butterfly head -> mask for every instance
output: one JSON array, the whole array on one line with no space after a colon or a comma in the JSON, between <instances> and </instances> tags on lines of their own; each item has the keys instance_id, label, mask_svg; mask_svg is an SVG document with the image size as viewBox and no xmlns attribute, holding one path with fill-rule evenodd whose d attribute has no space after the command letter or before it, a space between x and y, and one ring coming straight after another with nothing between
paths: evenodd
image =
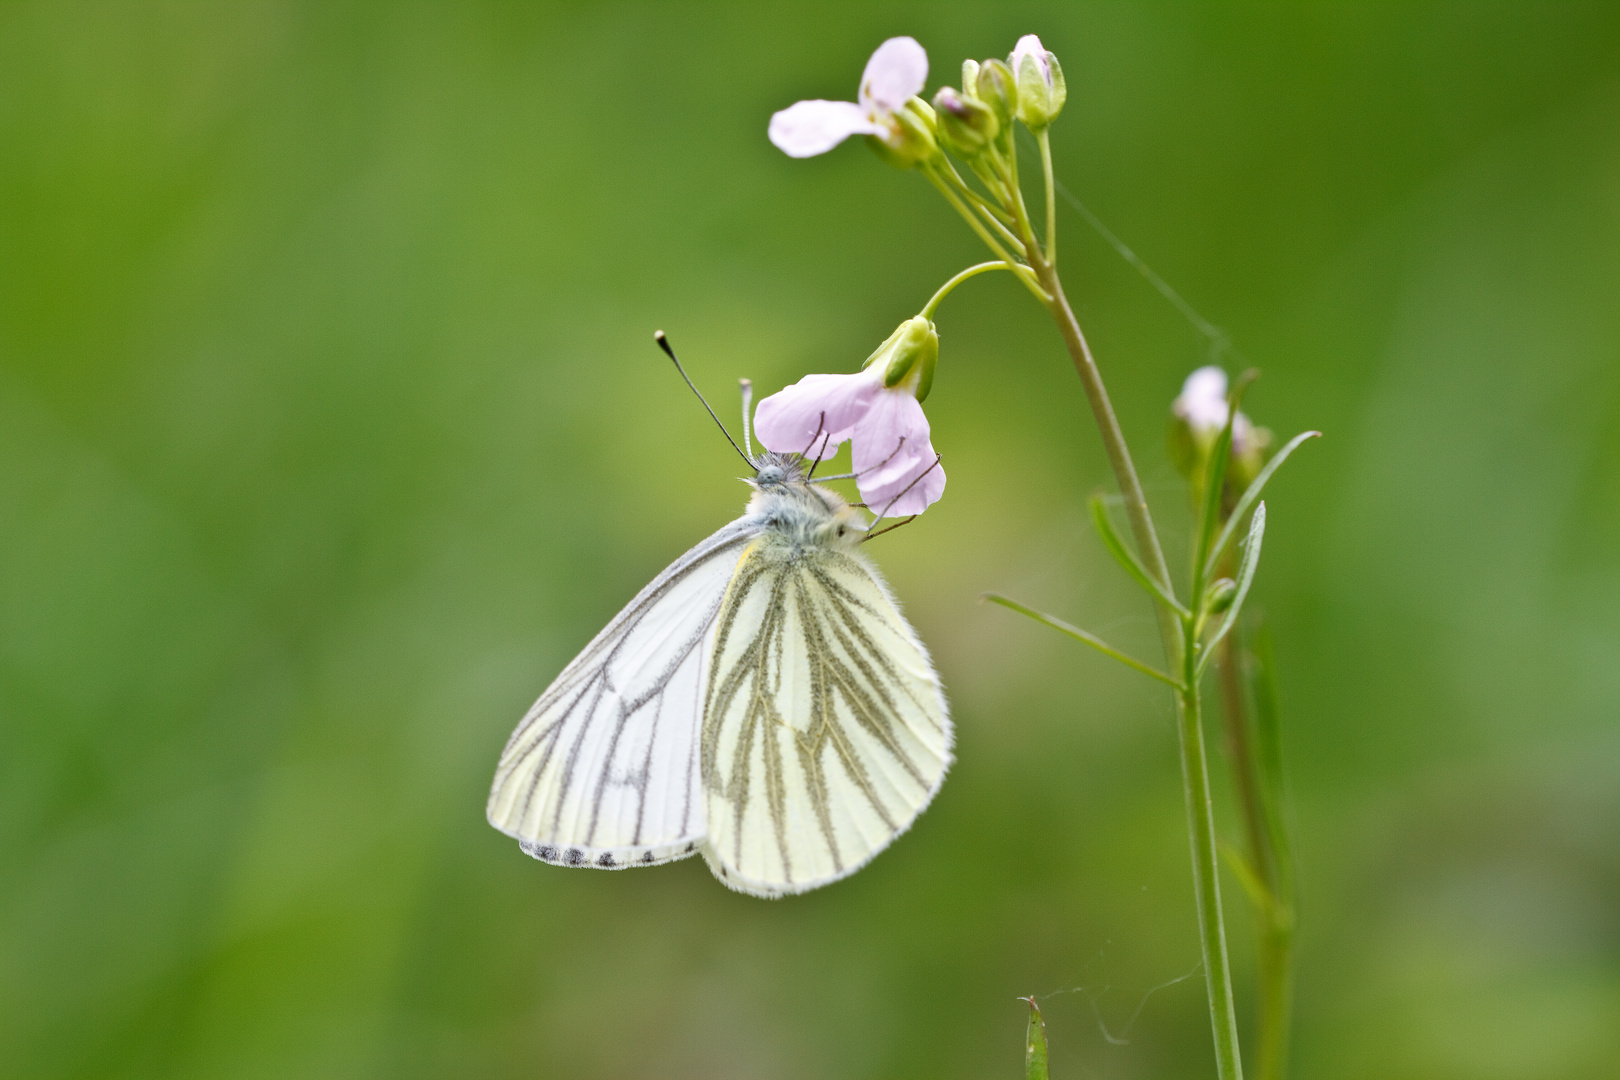
<instances>
[{"instance_id":1,"label":"butterfly head","mask_svg":"<svg viewBox=\"0 0 1620 1080\"><path fill-rule=\"evenodd\" d=\"M867 528L863 515L832 490L809 482L802 456L791 454L780 454L766 451L755 458L756 476L750 483L755 490L747 511L765 519L768 528L781 534L796 544L818 547L852 547L860 542Z\"/></svg>"},{"instance_id":2,"label":"butterfly head","mask_svg":"<svg viewBox=\"0 0 1620 1080\"><path fill-rule=\"evenodd\" d=\"M772 451L761 451L753 460L757 474L750 483L760 492L765 493L780 490L792 485L802 485L806 483L804 468L800 459L795 455L780 454Z\"/></svg>"}]
</instances>

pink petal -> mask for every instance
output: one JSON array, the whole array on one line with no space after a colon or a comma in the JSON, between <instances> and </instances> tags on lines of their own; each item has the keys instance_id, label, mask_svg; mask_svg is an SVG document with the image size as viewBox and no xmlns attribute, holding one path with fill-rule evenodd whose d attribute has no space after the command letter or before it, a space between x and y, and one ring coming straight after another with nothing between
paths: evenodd
<instances>
[{"instance_id":1,"label":"pink petal","mask_svg":"<svg viewBox=\"0 0 1620 1080\"><path fill-rule=\"evenodd\" d=\"M772 143L791 157L803 158L827 152L853 134L880 134L885 130L869 119L862 107L850 102L806 99L773 114L767 133Z\"/></svg>"},{"instance_id":2,"label":"pink petal","mask_svg":"<svg viewBox=\"0 0 1620 1080\"><path fill-rule=\"evenodd\" d=\"M836 454L842 442L850 438L855 424L868 409L874 397L882 395L882 372L870 370L852 374L813 374L761 401L755 410L754 433L766 448L779 453L803 453L808 448L810 457L829 458Z\"/></svg>"},{"instance_id":3,"label":"pink petal","mask_svg":"<svg viewBox=\"0 0 1620 1080\"><path fill-rule=\"evenodd\" d=\"M854 426L854 468L862 498L874 512L894 516L920 513L942 496L946 477L931 444L929 423L921 406L907 390L880 391Z\"/></svg>"},{"instance_id":4,"label":"pink petal","mask_svg":"<svg viewBox=\"0 0 1620 1080\"><path fill-rule=\"evenodd\" d=\"M1172 407L1174 412L1196 430L1217 432L1226 425L1228 410L1227 391L1228 381L1225 372L1218 366L1205 366L1194 371L1186 380L1180 395L1175 400Z\"/></svg>"},{"instance_id":5,"label":"pink petal","mask_svg":"<svg viewBox=\"0 0 1620 1080\"><path fill-rule=\"evenodd\" d=\"M889 518L920 514L942 497L946 484L946 477L942 466L935 463L934 455L928 454L926 462L912 464L908 471L892 482L870 485L863 481L858 481L863 500L874 513L882 513Z\"/></svg>"},{"instance_id":6,"label":"pink petal","mask_svg":"<svg viewBox=\"0 0 1620 1080\"><path fill-rule=\"evenodd\" d=\"M1036 34L1023 35L1019 40L1009 60L1009 65L1016 77L1025 56L1031 57L1036 61L1038 71L1045 82L1051 83L1050 64L1047 57L1047 51Z\"/></svg>"},{"instance_id":7,"label":"pink petal","mask_svg":"<svg viewBox=\"0 0 1620 1080\"><path fill-rule=\"evenodd\" d=\"M888 39L874 52L864 70L860 86L859 101L864 106L874 106L886 112L897 112L913 97L921 92L926 82L928 63L926 52L916 40L908 36Z\"/></svg>"}]
</instances>

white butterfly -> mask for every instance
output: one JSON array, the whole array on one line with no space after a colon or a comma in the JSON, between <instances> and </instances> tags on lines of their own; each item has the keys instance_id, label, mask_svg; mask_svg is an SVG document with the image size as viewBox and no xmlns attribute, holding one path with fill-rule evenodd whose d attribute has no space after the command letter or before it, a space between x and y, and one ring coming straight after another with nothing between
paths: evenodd
<instances>
[{"instance_id":1,"label":"white butterfly","mask_svg":"<svg viewBox=\"0 0 1620 1080\"><path fill-rule=\"evenodd\" d=\"M525 853L548 863L616 869L667 862L701 852L723 884L768 898L809 890L854 873L906 829L938 790L951 759L952 730L944 697L928 655L875 569L857 549L868 528L860 514L833 491L808 481L803 456L764 453L753 459L755 491L743 516L689 550L641 591L562 672L520 722L501 755L487 809L490 824L518 840Z\"/></svg>"}]
</instances>

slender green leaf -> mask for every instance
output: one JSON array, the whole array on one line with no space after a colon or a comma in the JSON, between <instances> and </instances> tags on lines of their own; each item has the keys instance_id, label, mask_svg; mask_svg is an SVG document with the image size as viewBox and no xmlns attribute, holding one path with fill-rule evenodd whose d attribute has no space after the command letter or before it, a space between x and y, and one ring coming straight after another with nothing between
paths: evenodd
<instances>
[{"instance_id":1,"label":"slender green leaf","mask_svg":"<svg viewBox=\"0 0 1620 1080\"><path fill-rule=\"evenodd\" d=\"M1286 459L1307 440L1322 435L1316 431L1306 431L1294 437L1273 456L1241 496L1220 535L1208 552L1204 572L1206 578L1214 572L1216 565L1231 542L1237 528L1250 507L1254 504L1273 475Z\"/></svg>"},{"instance_id":2,"label":"slender green leaf","mask_svg":"<svg viewBox=\"0 0 1620 1080\"><path fill-rule=\"evenodd\" d=\"M1255 509L1237 579L1237 592L1221 623L1206 644L1197 664L1197 671L1201 673L1221 640L1229 632L1239 616L1256 571L1265 527L1265 505L1262 501Z\"/></svg>"},{"instance_id":3,"label":"slender green leaf","mask_svg":"<svg viewBox=\"0 0 1620 1080\"><path fill-rule=\"evenodd\" d=\"M1108 515L1106 505L1100 495L1094 495L1090 501L1091 514L1095 526L1106 547L1130 576L1155 597L1184 617L1188 616L1188 610L1172 594L1167 583L1157 582L1147 571L1125 545L1114 529Z\"/></svg>"},{"instance_id":4,"label":"slender green leaf","mask_svg":"<svg viewBox=\"0 0 1620 1080\"><path fill-rule=\"evenodd\" d=\"M1181 685L1169 676L1121 652L1095 636L1062 620L1027 607L999 594L985 593L984 598L1026 616L1088 645L1129 667L1179 689Z\"/></svg>"},{"instance_id":5,"label":"slender green leaf","mask_svg":"<svg viewBox=\"0 0 1620 1080\"><path fill-rule=\"evenodd\" d=\"M1204 587L1210 572L1206 567L1210 544L1220 523L1220 512L1226 474L1230 461L1234 428L1244 394L1259 374L1251 368L1238 377L1227 396L1228 415L1210 456L1203 489L1203 505L1195 540L1191 602L1200 606Z\"/></svg>"},{"instance_id":6,"label":"slender green leaf","mask_svg":"<svg viewBox=\"0 0 1620 1080\"><path fill-rule=\"evenodd\" d=\"M1026 1080L1049 1080L1047 1044L1043 1020L1034 996L1019 999L1027 1004L1030 1010L1026 1039Z\"/></svg>"}]
</instances>

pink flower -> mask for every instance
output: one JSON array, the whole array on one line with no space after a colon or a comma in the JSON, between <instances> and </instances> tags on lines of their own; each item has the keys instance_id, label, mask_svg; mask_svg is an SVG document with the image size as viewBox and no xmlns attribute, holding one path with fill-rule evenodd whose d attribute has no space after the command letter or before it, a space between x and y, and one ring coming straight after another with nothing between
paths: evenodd
<instances>
[{"instance_id":1,"label":"pink flower","mask_svg":"<svg viewBox=\"0 0 1620 1080\"><path fill-rule=\"evenodd\" d=\"M758 403L753 430L768 449L781 453L801 453L818 460L835 455L845 440L853 440L853 466L862 499L872 511L889 516L917 515L942 496L946 479L930 441L930 427L916 393L921 364L896 386L885 386L887 366L880 357L856 374L813 374Z\"/></svg>"},{"instance_id":2,"label":"pink flower","mask_svg":"<svg viewBox=\"0 0 1620 1080\"><path fill-rule=\"evenodd\" d=\"M921 45L909 36L887 39L873 54L864 70L856 102L803 100L773 115L768 130L770 140L788 155L797 158L813 156L829 151L853 134L877 135L892 143L903 138L895 117L925 85L928 67L927 56Z\"/></svg>"},{"instance_id":3,"label":"pink flower","mask_svg":"<svg viewBox=\"0 0 1620 1080\"><path fill-rule=\"evenodd\" d=\"M1172 404L1172 414L1185 423L1197 441L1207 446L1212 445L1226 425L1230 411L1227 397L1228 379L1225 371L1216 366L1205 366L1196 370L1186 379L1181 393ZM1236 456L1245 455L1256 442L1256 430L1248 417L1240 411L1233 421L1232 453Z\"/></svg>"}]
</instances>

